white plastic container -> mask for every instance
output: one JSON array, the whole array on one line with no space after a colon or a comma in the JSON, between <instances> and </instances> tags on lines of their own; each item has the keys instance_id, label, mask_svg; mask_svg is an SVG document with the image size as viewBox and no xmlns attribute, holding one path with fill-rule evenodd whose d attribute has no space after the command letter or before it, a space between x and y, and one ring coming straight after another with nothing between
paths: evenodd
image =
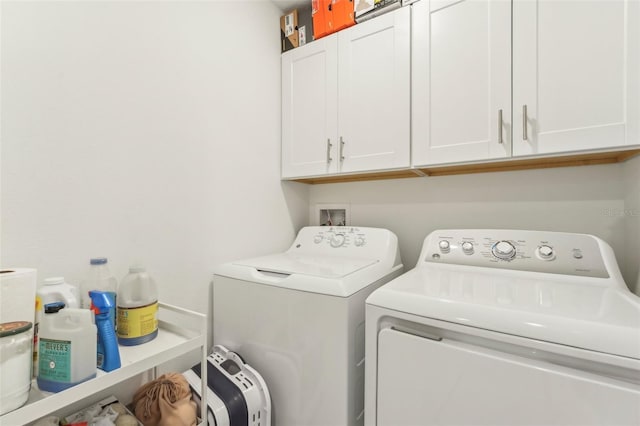
<instances>
[{"instance_id":1,"label":"white plastic container","mask_svg":"<svg viewBox=\"0 0 640 426\"><path fill-rule=\"evenodd\" d=\"M0 415L7 413L22 406L28 399L31 383L32 347L33 338L31 322L21 321L19 322L0 323Z\"/></svg>"},{"instance_id":2,"label":"white plastic container","mask_svg":"<svg viewBox=\"0 0 640 426\"><path fill-rule=\"evenodd\" d=\"M108 266L108 259L103 257L101 258L90 258L90 266L87 278L81 283L81 307L89 310L91 302L89 295L89 291L95 290L109 292L113 298L111 301L113 306L117 306L116 302L117 288L118 287L117 280L111 273ZM116 322L115 309L111 317L115 329L116 327Z\"/></svg>"},{"instance_id":3,"label":"white plastic container","mask_svg":"<svg viewBox=\"0 0 640 426\"><path fill-rule=\"evenodd\" d=\"M56 302L64 302L66 308L80 308L79 292L77 287L68 283L66 283L64 277L52 277L44 280L42 284L37 290L37 297L40 297L42 306Z\"/></svg>"},{"instance_id":4,"label":"white plastic container","mask_svg":"<svg viewBox=\"0 0 640 426\"><path fill-rule=\"evenodd\" d=\"M65 282L64 277L52 277L44 280L42 284L36 291L36 309L34 327L33 354L33 376L37 378L38 366L38 347L39 349L38 338L39 324L42 318L44 307L49 304L60 302L64 303L66 308L80 308L79 292L77 287Z\"/></svg>"},{"instance_id":5,"label":"white plastic container","mask_svg":"<svg viewBox=\"0 0 640 426\"><path fill-rule=\"evenodd\" d=\"M0 323L4 323L20 321L33 322L35 315L35 298L37 279L37 269L19 268L13 269L4 269L0 270Z\"/></svg>"},{"instance_id":6,"label":"white plastic container","mask_svg":"<svg viewBox=\"0 0 640 426\"><path fill-rule=\"evenodd\" d=\"M158 308L158 300L156 284L143 266L131 266L128 274L124 277L118 289L117 308L117 329L118 343L127 346L138 345L152 340L157 336L158 330L157 312Z\"/></svg>"},{"instance_id":7,"label":"white plastic container","mask_svg":"<svg viewBox=\"0 0 640 426\"><path fill-rule=\"evenodd\" d=\"M92 311L84 309L61 309L59 304L54 303L47 306L39 326L39 368L37 381L39 389L50 392L58 392L95 377L97 372L96 362L97 344L97 329L94 323Z\"/></svg>"}]
</instances>

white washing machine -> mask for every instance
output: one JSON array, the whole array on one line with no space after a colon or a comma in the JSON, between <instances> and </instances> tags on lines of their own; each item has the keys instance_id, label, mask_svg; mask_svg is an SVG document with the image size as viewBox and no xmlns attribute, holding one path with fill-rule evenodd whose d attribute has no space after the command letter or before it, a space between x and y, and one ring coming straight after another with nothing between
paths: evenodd
<instances>
[{"instance_id":1,"label":"white washing machine","mask_svg":"<svg viewBox=\"0 0 640 426\"><path fill-rule=\"evenodd\" d=\"M623 281L612 250L604 241L591 235L514 230L438 230L425 238L417 267L379 289L366 300L366 425L634 425L640 424L640 299L629 291Z\"/></svg>"},{"instance_id":2,"label":"white washing machine","mask_svg":"<svg viewBox=\"0 0 640 426\"><path fill-rule=\"evenodd\" d=\"M364 410L365 300L373 290L401 274L403 269L399 254L396 236L388 230L358 227L306 227L301 230L290 248L284 253L229 263L216 268L213 280L213 344L224 346L237 353L263 376L271 394L274 426L338 426L363 424Z\"/></svg>"}]
</instances>

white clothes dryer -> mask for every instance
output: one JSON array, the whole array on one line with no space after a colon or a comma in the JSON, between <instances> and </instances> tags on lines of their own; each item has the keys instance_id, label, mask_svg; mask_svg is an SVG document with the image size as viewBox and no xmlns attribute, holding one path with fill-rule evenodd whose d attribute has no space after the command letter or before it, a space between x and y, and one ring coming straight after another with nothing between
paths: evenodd
<instances>
[{"instance_id":1,"label":"white clothes dryer","mask_svg":"<svg viewBox=\"0 0 640 426\"><path fill-rule=\"evenodd\" d=\"M301 229L291 247L283 253L229 263L216 268L213 280L213 344L224 346L237 353L263 376L271 394L273 423L278 426L336 426L364 424L365 299L373 290L401 274L403 270L395 234L385 229L354 227L306 227Z\"/></svg>"},{"instance_id":2,"label":"white clothes dryer","mask_svg":"<svg viewBox=\"0 0 640 426\"><path fill-rule=\"evenodd\" d=\"M640 425L640 299L629 291L621 277L612 248L599 238L583 234L506 230L437 230L425 238L417 267L379 289L366 300L366 399L365 424L371 426L438 425Z\"/></svg>"}]
</instances>

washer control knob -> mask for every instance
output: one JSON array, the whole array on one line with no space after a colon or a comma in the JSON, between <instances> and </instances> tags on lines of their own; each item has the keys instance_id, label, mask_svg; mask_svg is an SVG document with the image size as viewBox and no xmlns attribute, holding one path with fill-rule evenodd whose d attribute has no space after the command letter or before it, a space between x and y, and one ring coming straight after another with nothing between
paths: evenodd
<instances>
[{"instance_id":1,"label":"washer control knob","mask_svg":"<svg viewBox=\"0 0 640 426\"><path fill-rule=\"evenodd\" d=\"M555 253L552 247L547 245L542 245L537 248L537 253L540 258L544 260L553 260L555 257Z\"/></svg>"},{"instance_id":2,"label":"washer control knob","mask_svg":"<svg viewBox=\"0 0 640 426\"><path fill-rule=\"evenodd\" d=\"M474 247L472 243L467 241L462 244L462 249L465 254L470 255L474 253Z\"/></svg>"},{"instance_id":3,"label":"washer control knob","mask_svg":"<svg viewBox=\"0 0 640 426\"><path fill-rule=\"evenodd\" d=\"M498 241L492 248L492 252L494 256L500 259L505 260L510 260L514 257L516 253L516 249L513 244L507 241Z\"/></svg>"},{"instance_id":4,"label":"washer control knob","mask_svg":"<svg viewBox=\"0 0 640 426\"><path fill-rule=\"evenodd\" d=\"M441 240L439 243L439 247L441 252L444 253L448 253L450 250L450 244L449 242L445 240Z\"/></svg>"},{"instance_id":5,"label":"washer control knob","mask_svg":"<svg viewBox=\"0 0 640 426\"><path fill-rule=\"evenodd\" d=\"M335 234L331 237L330 244L332 247L337 248L343 245L345 241L345 238L344 234Z\"/></svg>"},{"instance_id":6,"label":"washer control knob","mask_svg":"<svg viewBox=\"0 0 640 426\"><path fill-rule=\"evenodd\" d=\"M365 241L363 237L359 236L357 236L354 241L355 245L359 247L363 245Z\"/></svg>"},{"instance_id":7,"label":"washer control knob","mask_svg":"<svg viewBox=\"0 0 640 426\"><path fill-rule=\"evenodd\" d=\"M314 243L319 244L323 239L323 235L316 235L314 238Z\"/></svg>"}]
</instances>

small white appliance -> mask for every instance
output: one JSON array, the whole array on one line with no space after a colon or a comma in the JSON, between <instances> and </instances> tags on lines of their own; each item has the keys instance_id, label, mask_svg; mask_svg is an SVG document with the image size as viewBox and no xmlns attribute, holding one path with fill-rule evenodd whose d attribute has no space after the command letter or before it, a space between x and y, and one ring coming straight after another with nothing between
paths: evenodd
<instances>
[{"instance_id":1,"label":"small white appliance","mask_svg":"<svg viewBox=\"0 0 640 426\"><path fill-rule=\"evenodd\" d=\"M437 230L425 238L417 267L379 289L367 299L366 400L365 423L370 426L436 424L457 425L640 425L640 299L629 291L622 278L612 250L604 241L591 235L517 230Z\"/></svg>"},{"instance_id":2,"label":"small white appliance","mask_svg":"<svg viewBox=\"0 0 640 426\"><path fill-rule=\"evenodd\" d=\"M263 376L271 394L274 424L281 426L303 426L352 425L363 424L364 405L365 299L376 288L401 274L402 268L395 234L385 229L354 227L306 227L301 229L291 247L286 252L226 264L216 268L213 280L213 341L238 353Z\"/></svg>"},{"instance_id":3,"label":"small white appliance","mask_svg":"<svg viewBox=\"0 0 640 426\"><path fill-rule=\"evenodd\" d=\"M207 424L214 426L271 426L271 405L269 391L261 375L254 369L245 363L243 359L237 354L220 345L215 345L211 354L207 358L207 381L208 385L207 400ZM189 384L196 403L201 405L201 366L199 363L183 374Z\"/></svg>"}]
</instances>

